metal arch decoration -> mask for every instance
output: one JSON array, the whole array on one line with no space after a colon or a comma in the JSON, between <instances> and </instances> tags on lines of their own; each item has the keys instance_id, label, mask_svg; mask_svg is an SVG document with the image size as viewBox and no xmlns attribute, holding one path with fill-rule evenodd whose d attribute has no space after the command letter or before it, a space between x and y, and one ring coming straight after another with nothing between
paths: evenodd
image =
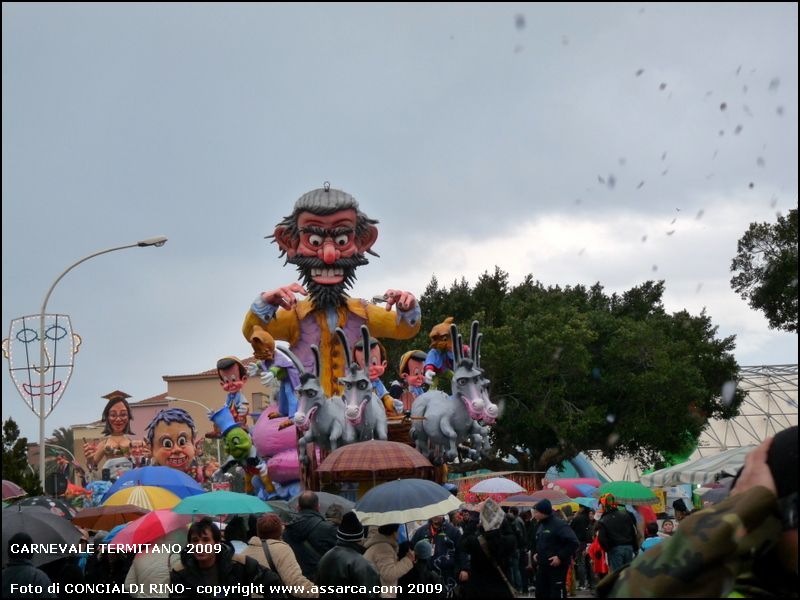
<instances>
[{"instance_id":1,"label":"metal arch decoration","mask_svg":"<svg viewBox=\"0 0 800 600\"><path fill-rule=\"evenodd\" d=\"M26 404L33 413L40 417L38 400L44 393L46 410L45 417L50 414L61 399L72 374L75 355L78 351L82 340L79 335L73 332L70 316L62 314L46 314L44 330L46 364L39 365L40 349L40 314L20 317L12 320L8 337L2 343L3 352L9 363L9 371L15 386ZM39 381L43 371L47 381L42 391Z\"/></svg>"}]
</instances>

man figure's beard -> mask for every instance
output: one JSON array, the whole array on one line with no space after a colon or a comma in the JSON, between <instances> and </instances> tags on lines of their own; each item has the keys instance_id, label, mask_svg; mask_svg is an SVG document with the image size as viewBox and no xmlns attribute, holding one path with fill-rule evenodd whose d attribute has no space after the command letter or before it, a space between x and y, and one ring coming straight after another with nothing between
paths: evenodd
<instances>
[{"instance_id":1,"label":"man figure's beard","mask_svg":"<svg viewBox=\"0 0 800 600\"><path fill-rule=\"evenodd\" d=\"M345 305L348 298L346 292L352 285L356 278L355 273L357 266L369 264L364 254L358 254L351 257L341 259L330 265L325 264L321 259L314 257L297 256L287 259L287 263L296 265L301 276L305 288L309 293L309 298L317 309L337 308ZM311 273L313 269L341 268L343 272L343 280L336 284L320 284L313 280Z\"/></svg>"}]
</instances>

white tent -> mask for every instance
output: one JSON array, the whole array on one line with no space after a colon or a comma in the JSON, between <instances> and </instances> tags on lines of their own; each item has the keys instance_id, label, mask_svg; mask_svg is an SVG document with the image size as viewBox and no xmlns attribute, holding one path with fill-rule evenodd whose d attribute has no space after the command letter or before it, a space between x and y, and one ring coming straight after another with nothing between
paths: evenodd
<instances>
[{"instance_id":1,"label":"white tent","mask_svg":"<svg viewBox=\"0 0 800 600\"><path fill-rule=\"evenodd\" d=\"M713 482L720 474L735 475L742 466L748 453L757 446L750 445L730 449L717 454L692 460L641 476L640 483L649 487L662 486L674 486L680 484L700 484Z\"/></svg>"}]
</instances>

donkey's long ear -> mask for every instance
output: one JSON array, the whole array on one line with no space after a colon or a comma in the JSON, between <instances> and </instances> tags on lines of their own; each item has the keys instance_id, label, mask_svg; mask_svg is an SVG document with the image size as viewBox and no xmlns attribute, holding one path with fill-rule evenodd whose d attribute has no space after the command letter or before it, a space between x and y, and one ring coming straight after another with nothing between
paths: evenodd
<instances>
[{"instance_id":1,"label":"donkey's long ear","mask_svg":"<svg viewBox=\"0 0 800 600\"><path fill-rule=\"evenodd\" d=\"M364 351L363 352L365 369L368 369L370 364L370 336L368 328L366 325L362 325L360 329L361 330L362 342Z\"/></svg>"},{"instance_id":2,"label":"donkey's long ear","mask_svg":"<svg viewBox=\"0 0 800 600\"><path fill-rule=\"evenodd\" d=\"M335 331L338 338L343 347L345 356L346 364L346 368L349 367L352 361L350 350L348 342L344 332L341 328L337 327L336 331Z\"/></svg>"},{"instance_id":3,"label":"donkey's long ear","mask_svg":"<svg viewBox=\"0 0 800 600\"><path fill-rule=\"evenodd\" d=\"M478 333L479 324L477 320L474 320L471 325L470 340L470 358L474 361L472 362L477 362L476 348Z\"/></svg>"},{"instance_id":4,"label":"donkey's long ear","mask_svg":"<svg viewBox=\"0 0 800 600\"><path fill-rule=\"evenodd\" d=\"M321 358L319 349L316 345L312 345L311 350L314 357L315 365L315 375L318 380L321 373Z\"/></svg>"},{"instance_id":5,"label":"donkey's long ear","mask_svg":"<svg viewBox=\"0 0 800 600\"><path fill-rule=\"evenodd\" d=\"M289 358L294 365L298 370L300 374L306 373L306 371L304 366L297 356L288 349L278 345L276 345L276 349Z\"/></svg>"},{"instance_id":6,"label":"donkey's long ear","mask_svg":"<svg viewBox=\"0 0 800 600\"><path fill-rule=\"evenodd\" d=\"M479 333L477 337L476 344L475 352L473 358L477 369L480 369L480 350L483 333Z\"/></svg>"},{"instance_id":7,"label":"donkey's long ear","mask_svg":"<svg viewBox=\"0 0 800 600\"><path fill-rule=\"evenodd\" d=\"M456 363L461 360L461 350L457 328L455 324L451 324L450 327L451 341L452 341L454 356L454 362Z\"/></svg>"}]
</instances>

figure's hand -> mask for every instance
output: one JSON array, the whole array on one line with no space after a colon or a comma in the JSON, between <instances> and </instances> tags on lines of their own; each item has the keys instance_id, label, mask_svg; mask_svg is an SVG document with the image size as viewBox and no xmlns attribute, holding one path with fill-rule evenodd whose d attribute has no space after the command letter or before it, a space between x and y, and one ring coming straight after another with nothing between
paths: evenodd
<instances>
[{"instance_id":1,"label":"figure's hand","mask_svg":"<svg viewBox=\"0 0 800 600\"><path fill-rule=\"evenodd\" d=\"M429 370L425 372L424 379L425 384L430 385L432 385L434 377L435 377L435 373L433 370Z\"/></svg>"},{"instance_id":2,"label":"figure's hand","mask_svg":"<svg viewBox=\"0 0 800 600\"><path fill-rule=\"evenodd\" d=\"M386 309L387 311L391 310L392 306L396 304L398 309L402 311L408 311L413 309L416 305L416 300L413 294L409 292L400 290L390 289L385 292L384 296L386 300Z\"/></svg>"},{"instance_id":3,"label":"figure's hand","mask_svg":"<svg viewBox=\"0 0 800 600\"><path fill-rule=\"evenodd\" d=\"M260 379L262 384L266 387L270 387L275 379L275 374L268 370L261 374Z\"/></svg>"},{"instance_id":4,"label":"figure's hand","mask_svg":"<svg viewBox=\"0 0 800 600\"><path fill-rule=\"evenodd\" d=\"M556 567L560 566L561 562L558 556L553 556L548 559L550 566L555 567Z\"/></svg>"},{"instance_id":5,"label":"figure's hand","mask_svg":"<svg viewBox=\"0 0 800 600\"><path fill-rule=\"evenodd\" d=\"M253 377L257 376L259 371L259 367L258 362L253 362L255 363L250 363L246 365L246 369L248 377Z\"/></svg>"},{"instance_id":6,"label":"figure's hand","mask_svg":"<svg viewBox=\"0 0 800 600\"><path fill-rule=\"evenodd\" d=\"M412 551L414 550L409 550L406 555L414 564L416 561L416 557L414 552Z\"/></svg>"},{"instance_id":7,"label":"figure's hand","mask_svg":"<svg viewBox=\"0 0 800 600\"><path fill-rule=\"evenodd\" d=\"M775 482L767 462L768 451L773 439L769 437L747 455L743 469L736 483L735 487L731 490L731 495L742 493L754 487L759 486L765 487L777 496L777 490Z\"/></svg>"},{"instance_id":8,"label":"figure's hand","mask_svg":"<svg viewBox=\"0 0 800 600\"><path fill-rule=\"evenodd\" d=\"M296 293L307 297L308 293L299 283L294 283L287 286L281 287L271 291L262 293L261 297L264 302L271 305L282 307L288 310L294 307L297 303Z\"/></svg>"}]
</instances>

